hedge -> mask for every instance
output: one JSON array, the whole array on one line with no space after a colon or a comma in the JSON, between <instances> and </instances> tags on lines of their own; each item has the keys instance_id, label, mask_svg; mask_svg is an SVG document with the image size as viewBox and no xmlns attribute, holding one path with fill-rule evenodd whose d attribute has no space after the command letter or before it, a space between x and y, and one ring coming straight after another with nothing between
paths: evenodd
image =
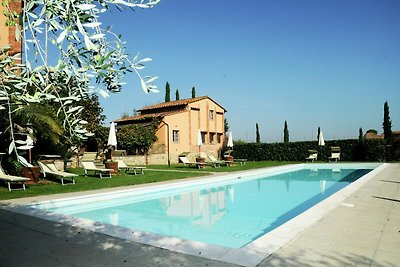
<instances>
[{"instance_id":1,"label":"hedge","mask_svg":"<svg viewBox=\"0 0 400 267\"><path fill-rule=\"evenodd\" d=\"M341 160L346 161L373 161L396 160L397 156L393 148L386 146L383 140L366 140L362 142L357 139L350 139L348 140L336 140L326 141L325 146L319 147L317 141L289 142L290 143L245 143L235 144L232 154L235 158L245 158L251 161L263 161L267 160L278 161L305 161L305 158L309 155L308 150L318 150L318 160L327 161L331 154L331 147L340 147L341 151Z\"/></svg>"}]
</instances>

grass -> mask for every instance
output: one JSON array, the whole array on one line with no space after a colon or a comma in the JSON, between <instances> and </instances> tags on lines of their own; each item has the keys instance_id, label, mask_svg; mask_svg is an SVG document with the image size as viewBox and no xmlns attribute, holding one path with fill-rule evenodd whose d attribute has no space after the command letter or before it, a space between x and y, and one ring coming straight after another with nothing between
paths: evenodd
<instances>
[{"instance_id":1,"label":"grass","mask_svg":"<svg viewBox=\"0 0 400 267\"><path fill-rule=\"evenodd\" d=\"M47 195L73 192L86 191L109 188L120 187L131 185L143 184L150 183L187 178L192 177L197 177L207 175L214 173L239 171L288 164L293 162L282 162L267 161L263 162L248 162L243 165L236 165L229 167L224 166L217 168L207 167L203 169L191 168L185 168L180 165L172 165L169 167L166 165L150 165L146 166L145 175L137 175L121 173L112 177L111 179L101 179L97 176L90 176L85 177L83 169L79 168L68 170L71 172L78 174L79 176L75 178L76 185L69 185L61 186L60 182L56 179L52 180L43 180L37 184L28 185L26 191L13 191L9 192L5 186L0 187L0 200Z\"/></svg>"}]
</instances>

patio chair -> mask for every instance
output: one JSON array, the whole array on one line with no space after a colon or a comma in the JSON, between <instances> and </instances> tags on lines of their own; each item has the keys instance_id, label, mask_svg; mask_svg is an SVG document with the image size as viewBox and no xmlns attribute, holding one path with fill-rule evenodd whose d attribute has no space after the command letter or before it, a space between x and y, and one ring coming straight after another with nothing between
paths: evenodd
<instances>
[{"instance_id":1,"label":"patio chair","mask_svg":"<svg viewBox=\"0 0 400 267\"><path fill-rule=\"evenodd\" d=\"M207 164L204 162L192 162L187 159L186 156L179 156L179 161L184 164L182 165L185 167L195 166L200 169L201 168L205 166Z\"/></svg>"},{"instance_id":2,"label":"patio chair","mask_svg":"<svg viewBox=\"0 0 400 267\"><path fill-rule=\"evenodd\" d=\"M309 156L305 158L306 162L309 161L313 162L317 159L318 153L316 150L308 150L309 154Z\"/></svg>"},{"instance_id":3,"label":"patio chair","mask_svg":"<svg viewBox=\"0 0 400 267\"><path fill-rule=\"evenodd\" d=\"M67 183L70 184L75 184L74 176L75 177L79 176L76 174L60 171L57 168L54 163L48 163L37 161L38 164L45 179L47 175L51 175L55 177L60 179L62 185L65 185L64 180L65 179L71 179L69 180L73 183Z\"/></svg>"},{"instance_id":4,"label":"patio chair","mask_svg":"<svg viewBox=\"0 0 400 267\"><path fill-rule=\"evenodd\" d=\"M119 162L118 163L118 169L120 170L124 170L126 174L129 171L133 171L136 176L138 171L142 174L144 174L144 169L147 167L137 166L129 166L122 160L120 159L115 161Z\"/></svg>"},{"instance_id":5,"label":"patio chair","mask_svg":"<svg viewBox=\"0 0 400 267\"><path fill-rule=\"evenodd\" d=\"M328 158L329 162L334 160L334 161L338 162L336 161L340 160L340 153L341 155L340 147L331 147L331 156Z\"/></svg>"},{"instance_id":6,"label":"patio chair","mask_svg":"<svg viewBox=\"0 0 400 267\"><path fill-rule=\"evenodd\" d=\"M105 178L111 178L111 172L114 171L113 169L99 168L95 165L93 161L82 161L81 163L83 167L85 172L85 176L87 176L89 170L94 172L94 175L99 174L100 178L100 179ZM105 176L107 177L103 177L103 174L107 175Z\"/></svg>"},{"instance_id":7,"label":"patio chair","mask_svg":"<svg viewBox=\"0 0 400 267\"><path fill-rule=\"evenodd\" d=\"M17 190L25 190L25 182L31 180L28 178L18 176L8 175L4 172L4 171L0 165L0 180L2 180L7 184L8 190L8 191ZM22 186L22 188L13 188L11 187L11 183L21 184Z\"/></svg>"},{"instance_id":8,"label":"patio chair","mask_svg":"<svg viewBox=\"0 0 400 267\"><path fill-rule=\"evenodd\" d=\"M85 153L81 156L80 160L83 161L94 161L97 157L97 152L83 152Z\"/></svg>"}]
</instances>

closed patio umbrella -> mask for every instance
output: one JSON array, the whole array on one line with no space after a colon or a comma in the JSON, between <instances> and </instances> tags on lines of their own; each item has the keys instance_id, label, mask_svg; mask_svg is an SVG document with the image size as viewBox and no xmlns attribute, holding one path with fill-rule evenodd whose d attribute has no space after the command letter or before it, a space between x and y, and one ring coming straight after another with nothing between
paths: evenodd
<instances>
[{"instance_id":1,"label":"closed patio umbrella","mask_svg":"<svg viewBox=\"0 0 400 267\"><path fill-rule=\"evenodd\" d=\"M117 143L116 133L115 124L114 122L111 122L110 127L108 139L107 146L112 149L111 151L110 158L111 160L112 158L112 150L114 149L116 149Z\"/></svg>"},{"instance_id":2,"label":"closed patio umbrella","mask_svg":"<svg viewBox=\"0 0 400 267\"><path fill-rule=\"evenodd\" d=\"M323 148L325 145L325 143L322 131L321 130L319 136L318 140L318 144L321 148L321 153L323 149ZM322 152L321 154L321 159L322 157Z\"/></svg>"},{"instance_id":3,"label":"closed patio umbrella","mask_svg":"<svg viewBox=\"0 0 400 267\"><path fill-rule=\"evenodd\" d=\"M197 145L199 148L199 152L200 154L200 149L203 143L202 142L202 136L200 128L198 131L197 140Z\"/></svg>"},{"instance_id":4,"label":"closed patio umbrella","mask_svg":"<svg viewBox=\"0 0 400 267\"><path fill-rule=\"evenodd\" d=\"M321 146L325 146L325 143L322 131L321 130L319 136L318 141L318 145Z\"/></svg>"},{"instance_id":5,"label":"closed patio umbrella","mask_svg":"<svg viewBox=\"0 0 400 267\"><path fill-rule=\"evenodd\" d=\"M228 135L228 139L227 146L228 147L232 149L233 147L233 141L232 132L230 131Z\"/></svg>"}]
</instances>

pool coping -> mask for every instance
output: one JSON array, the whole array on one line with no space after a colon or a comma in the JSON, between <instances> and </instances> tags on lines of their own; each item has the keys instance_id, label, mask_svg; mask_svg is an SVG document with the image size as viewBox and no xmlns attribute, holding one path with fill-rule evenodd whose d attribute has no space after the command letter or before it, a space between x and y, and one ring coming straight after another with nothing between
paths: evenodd
<instances>
[{"instance_id":1,"label":"pool coping","mask_svg":"<svg viewBox=\"0 0 400 267\"><path fill-rule=\"evenodd\" d=\"M255 266L285 244L325 215L344 201L348 196L382 171L389 164L383 164L362 177L301 214L246 246L239 249L229 248L212 245L199 242L161 236L149 233L129 230L122 227L97 223L87 220L71 218L70 216L49 214L48 212L42 211L24 206L18 204L32 204L33 202L46 200L42 197L28 199L14 202L16 205L6 207L12 211L37 217L47 220L62 223L119 238L163 248L173 251L220 261L248 266ZM144 188L175 184L179 184L210 179L217 176L237 176L241 173L248 173L249 171L237 172L224 175L219 174L205 177L186 179L183 181L174 181L169 183L155 184L144 186L137 186L132 188ZM259 169L250 171L252 173L258 173L266 170L273 171L301 166L305 164L295 164L276 167ZM120 189L108 190L110 192L117 192L131 190L133 189ZM50 200L60 199L60 195L46 197ZM93 192L83 192L79 195L93 195Z\"/></svg>"}]
</instances>

